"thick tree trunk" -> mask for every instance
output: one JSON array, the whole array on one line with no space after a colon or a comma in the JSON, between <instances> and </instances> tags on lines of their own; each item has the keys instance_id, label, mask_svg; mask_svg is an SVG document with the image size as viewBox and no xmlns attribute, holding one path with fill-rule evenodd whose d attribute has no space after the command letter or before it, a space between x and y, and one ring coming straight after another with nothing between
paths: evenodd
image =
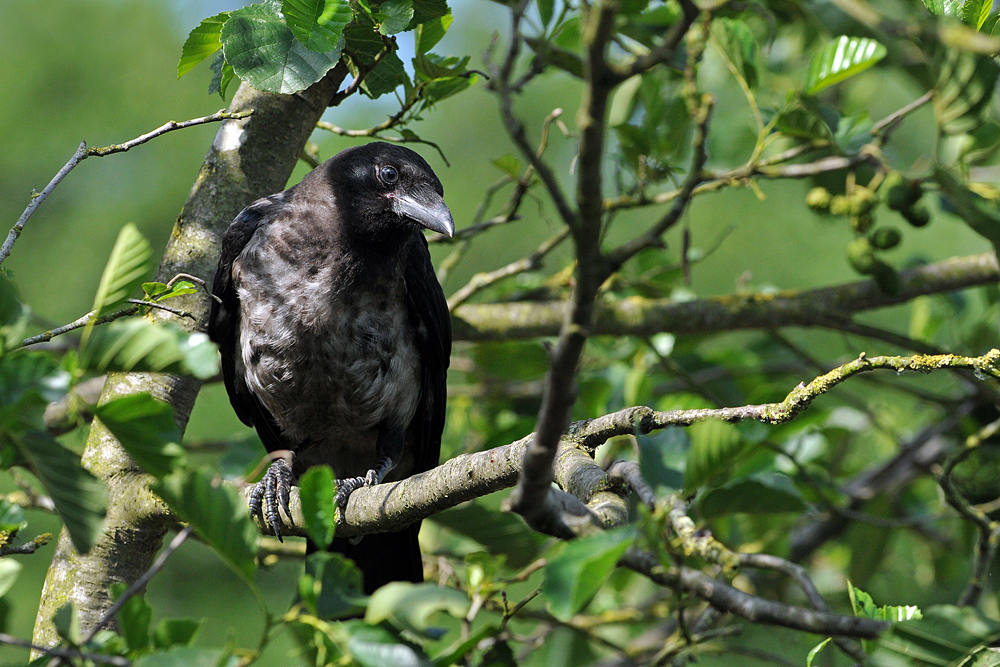
<instances>
[{"instance_id":1,"label":"thick tree trunk","mask_svg":"<svg viewBox=\"0 0 1000 667\"><path fill-rule=\"evenodd\" d=\"M225 121L220 127L175 226L157 273L157 280L166 281L182 271L211 281L219 253L221 236L234 216L252 200L283 189L309 136L346 75L344 67L338 66L311 88L295 96L266 94L242 84L229 107L230 112L253 111L247 119ZM51 619L59 608L71 601L78 607L83 632L94 626L110 605L109 586L115 582L133 583L150 565L172 520L168 510L148 488L150 478L137 468L106 429L95 420L83 458L84 466L108 485L109 501L103 535L88 554L77 554L63 529L44 586L33 637L35 645L52 646L59 641ZM139 392L148 392L172 405L181 429L185 427L201 383L193 379L157 374L112 375L107 382L101 401ZM177 305L199 317L197 325L186 319L174 318L176 324L190 330L203 329L209 306L208 296L202 290Z\"/></svg>"}]
</instances>

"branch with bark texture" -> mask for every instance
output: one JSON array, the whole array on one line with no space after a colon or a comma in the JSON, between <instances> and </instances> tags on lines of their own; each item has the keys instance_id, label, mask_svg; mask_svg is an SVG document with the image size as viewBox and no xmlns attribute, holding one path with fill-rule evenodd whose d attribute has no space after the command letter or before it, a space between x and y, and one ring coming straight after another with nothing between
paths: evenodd
<instances>
[{"instance_id":1,"label":"branch with bark texture","mask_svg":"<svg viewBox=\"0 0 1000 667\"><path fill-rule=\"evenodd\" d=\"M597 302L590 335L619 335L649 336L657 333L696 334L755 329L773 329L790 326L839 328L835 324L854 314L904 303L918 296L945 293L972 287L996 284L1000 279L1000 271L995 254L989 253L953 258L899 272L901 291L894 295L886 294L871 279L816 289L760 294L738 294L681 302L672 300L632 297L616 300L604 299ZM523 339L557 336L568 308L563 300L460 305L453 312L454 340L475 341Z\"/></svg>"}]
</instances>

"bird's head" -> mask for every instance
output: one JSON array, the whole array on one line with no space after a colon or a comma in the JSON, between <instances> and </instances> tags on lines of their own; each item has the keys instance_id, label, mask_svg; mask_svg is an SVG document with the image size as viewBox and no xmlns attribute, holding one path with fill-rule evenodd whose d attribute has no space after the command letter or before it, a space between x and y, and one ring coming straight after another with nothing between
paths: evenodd
<instances>
[{"instance_id":1,"label":"bird's head","mask_svg":"<svg viewBox=\"0 0 1000 667\"><path fill-rule=\"evenodd\" d=\"M381 241L411 233L415 229L423 227L448 236L454 235L454 222L450 211L443 199L443 186L429 165L419 154L405 147L382 142L373 142L366 145L345 149L326 164L328 178L335 190L339 201L345 202L352 213L352 232Z\"/></svg>"}]
</instances>

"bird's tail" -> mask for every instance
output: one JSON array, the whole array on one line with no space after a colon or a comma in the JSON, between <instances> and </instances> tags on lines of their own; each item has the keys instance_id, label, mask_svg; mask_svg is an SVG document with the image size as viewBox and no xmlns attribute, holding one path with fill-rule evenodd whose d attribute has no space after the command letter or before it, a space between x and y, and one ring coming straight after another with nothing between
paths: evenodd
<instances>
[{"instance_id":1,"label":"bird's tail","mask_svg":"<svg viewBox=\"0 0 1000 667\"><path fill-rule=\"evenodd\" d=\"M363 584L365 595L392 581L408 581L418 583L423 581L423 569L421 555L417 537L420 526L419 522L399 532L372 534L364 536L362 540L356 544L351 544L348 538L335 538L329 550L343 554L357 565L363 574Z\"/></svg>"}]
</instances>

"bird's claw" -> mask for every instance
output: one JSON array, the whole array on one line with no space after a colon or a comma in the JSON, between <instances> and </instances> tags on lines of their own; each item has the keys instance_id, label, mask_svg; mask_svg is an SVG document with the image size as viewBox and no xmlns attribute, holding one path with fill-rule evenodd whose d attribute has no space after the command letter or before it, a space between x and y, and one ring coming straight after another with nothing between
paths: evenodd
<instances>
[{"instance_id":1,"label":"bird's claw","mask_svg":"<svg viewBox=\"0 0 1000 667\"><path fill-rule=\"evenodd\" d=\"M251 491L248 505L251 515L259 518L270 526L278 539L283 542L282 531L282 519L280 515L279 508L284 511L289 526L294 526L294 522L289 505L290 501L290 491L294 478L290 465L285 458L279 458L272 463L260 481L254 485Z\"/></svg>"},{"instance_id":2,"label":"bird's claw","mask_svg":"<svg viewBox=\"0 0 1000 667\"><path fill-rule=\"evenodd\" d=\"M336 507L340 507L342 512L346 509L347 502L351 494L356 490L364 486L371 486L368 482L368 477L356 477L339 480L337 482L337 490L335 498Z\"/></svg>"}]
</instances>

